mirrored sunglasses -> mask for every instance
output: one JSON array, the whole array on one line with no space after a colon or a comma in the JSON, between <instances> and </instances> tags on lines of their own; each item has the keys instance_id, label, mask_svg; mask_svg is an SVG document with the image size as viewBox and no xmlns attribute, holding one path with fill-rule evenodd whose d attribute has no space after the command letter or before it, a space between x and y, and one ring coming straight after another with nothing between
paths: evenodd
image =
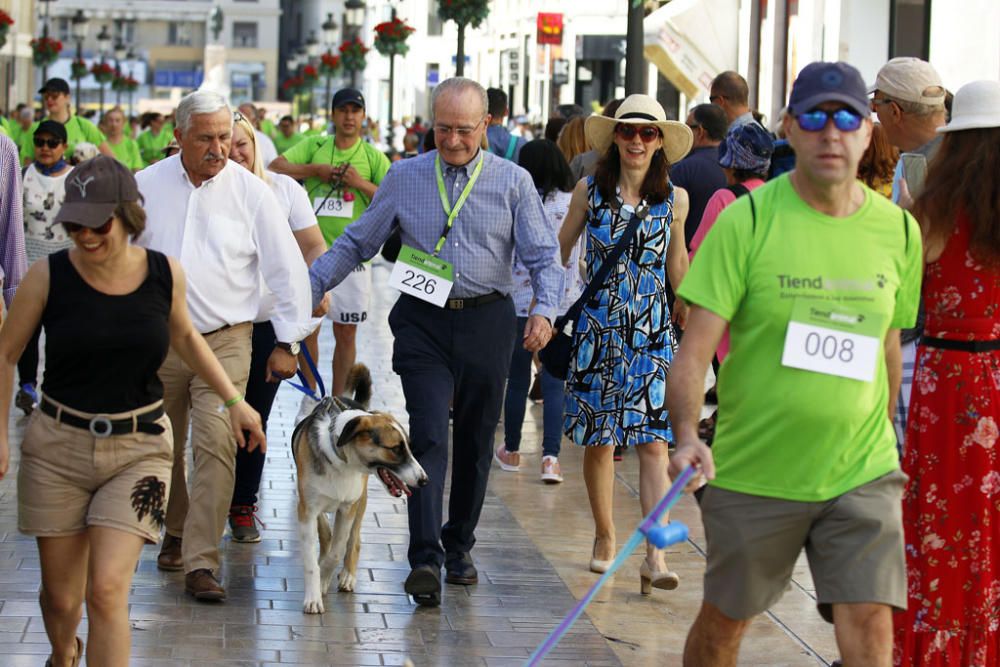
<instances>
[{"instance_id":1,"label":"mirrored sunglasses","mask_svg":"<svg viewBox=\"0 0 1000 667\"><path fill-rule=\"evenodd\" d=\"M638 133L643 143L651 143L661 136L659 128L651 126L639 126L621 123L615 126L615 134L625 141L632 141Z\"/></svg>"},{"instance_id":2,"label":"mirrored sunglasses","mask_svg":"<svg viewBox=\"0 0 1000 667\"><path fill-rule=\"evenodd\" d=\"M862 122L862 116L854 111L842 108L835 111L830 111L818 109L799 114L795 119L802 130L809 132L819 132L825 128L828 121L832 120L838 130L844 132L852 132L858 130Z\"/></svg>"}]
</instances>

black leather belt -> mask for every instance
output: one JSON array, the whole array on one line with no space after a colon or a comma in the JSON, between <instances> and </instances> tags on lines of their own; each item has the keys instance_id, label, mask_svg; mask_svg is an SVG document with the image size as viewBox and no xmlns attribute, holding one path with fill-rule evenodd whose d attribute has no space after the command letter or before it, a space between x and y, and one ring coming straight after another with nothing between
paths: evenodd
<instances>
[{"instance_id":1,"label":"black leather belt","mask_svg":"<svg viewBox=\"0 0 1000 667\"><path fill-rule=\"evenodd\" d=\"M476 307L497 301L503 299L504 295L498 292L493 292L488 294L480 296L461 299L448 299L445 303L444 308L451 310L461 310Z\"/></svg>"},{"instance_id":2,"label":"black leather belt","mask_svg":"<svg viewBox=\"0 0 1000 667\"><path fill-rule=\"evenodd\" d=\"M236 325L231 325L231 324L227 324L223 326L211 331L203 333L202 336L209 336L226 330Z\"/></svg>"},{"instance_id":3,"label":"black leather belt","mask_svg":"<svg viewBox=\"0 0 1000 667\"><path fill-rule=\"evenodd\" d=\"M164 413L162 405L132 418L125 418L113 420L104 415L96 415L90 419L74 415L62 410L43 396L40 402L40 408L43 413L54 418L59 422L71 426L89 431L94 437L105 437L139 432L158 435L164 432L164 428L159 424L155 423Z\"/></svg>"},{"instance_id":4,"label":"black leather belt","mask_svg":"<svg viewBox=\"0 0 1000 667\"><path fill-rule=\"evenodd\" d=\"M939 338L927 336L922 336L920 343L926 346L936 348L969 352L974 353L1000 350L1000 339L994 340L959 340Z\"/></svg>"}]
</instances>

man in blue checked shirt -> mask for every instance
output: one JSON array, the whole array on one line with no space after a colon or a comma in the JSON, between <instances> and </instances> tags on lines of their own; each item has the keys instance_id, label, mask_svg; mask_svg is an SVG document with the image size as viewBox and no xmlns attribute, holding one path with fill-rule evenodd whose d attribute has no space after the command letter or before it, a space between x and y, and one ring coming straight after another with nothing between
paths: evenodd
<instances>
[{"instance_id":1,"label":"man in blue checked shirt","mask_svg":"<svg viewBox=\"0 0 1000 667\"><path fill-rule=\"evenodd\" d=\"M479 577L470 555L486 489L495 431L499 419L505 382L514 343L534 352L549 343L564 274L558 260L558 242L544 218L542 204L528 173L513 163L481 149L489 119L486 90L472 80L456 77L436 86L433 101L436 150L395 164L384 178L369 208L312 266L310 273L315 303L359 263L373 256L398 225L403 246L389 282L403 293L388 316L394 337L393 368L401 377L410 422L411 448L431 479L428 486L415 490L408 504L410 536L408 558L412 569L404 588L420 605L435 606L441 602L440 568L445 565L447 584L476 585ZM510 295L512 254L514 249L531 274L536 301L521 341L515 341L515 312ZM442 527L444 479L447 468L449 407L454 396L454 453L448 520Z\"/></svg>"}]
</instances>

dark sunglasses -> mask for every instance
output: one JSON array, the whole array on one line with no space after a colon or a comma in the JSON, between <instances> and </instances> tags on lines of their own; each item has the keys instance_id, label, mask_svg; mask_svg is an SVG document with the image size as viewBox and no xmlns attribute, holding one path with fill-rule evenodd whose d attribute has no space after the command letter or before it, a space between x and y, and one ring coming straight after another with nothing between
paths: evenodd
<instances>
[{"instance_id":1,"label":"dark sunglasses","mask_svg":"<svg viewBox=\"0 0 1000 667\"><path fill-rule=\"evenodd\" d=\"M660 130L656 127L646 126L639 127L629 124L618 124L615 128L616 135L626 141L632 141L638 133L643 143L651 143L661 136Z\"/></svg>"},{"instance_id":2,"label":"dark sunglasses","mask_svg":"<svg viewBox=\"0 0 1000 667\"><path fill-rule=\"evenodd\" d=\"M852 132L858 130L862 122L862 116L854 111L842 108L835 111L830 111L818 109L799 114L795 119L802 130L809 132L820 132L826 127L828 121L832 119L835 126L841 132Z\"/></svg>"},{"instance_id":3,"label":"dark sunglasses","mask_svg":"<svg viewBox=\"0 0 1000 667\"><path fill-rule=\"evenodd\" d=\"M35 147L39 148L47 146L50 149L55 149L63 143L61 139L47 139L39 137L34 137L33 142Z\"/></svg>"},{"instance_id":4,"label":"dark sunglasses","mask_svg":"<svg viewBox=\"0 0 1000 667\"><path fill-rule=\"evenodd\" d=\"M113 222L113 218L109 218L105 223L98 227L87 229L98 235L105 235L110 232ZM77 223L68 222L64 222L63 225L68 234L74 234L79 232L86 227Z\"/></svg>"}]
</instances>

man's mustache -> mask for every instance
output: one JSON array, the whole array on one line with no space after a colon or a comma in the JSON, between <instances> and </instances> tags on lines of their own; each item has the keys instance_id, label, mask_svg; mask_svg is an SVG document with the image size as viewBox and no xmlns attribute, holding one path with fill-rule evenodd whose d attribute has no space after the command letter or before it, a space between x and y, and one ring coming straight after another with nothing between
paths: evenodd
<instances>
[{"instance_id":1,"label":"man's mustache","mask_svg":"<svg viewBox=\"0 0 1000 667\"><path fill-rule=\"evenodd\" d=\"M226 159L220 154L216 154L210 151L203 156L203 161L214 161Z\"/></svg>"}]
</instances>

